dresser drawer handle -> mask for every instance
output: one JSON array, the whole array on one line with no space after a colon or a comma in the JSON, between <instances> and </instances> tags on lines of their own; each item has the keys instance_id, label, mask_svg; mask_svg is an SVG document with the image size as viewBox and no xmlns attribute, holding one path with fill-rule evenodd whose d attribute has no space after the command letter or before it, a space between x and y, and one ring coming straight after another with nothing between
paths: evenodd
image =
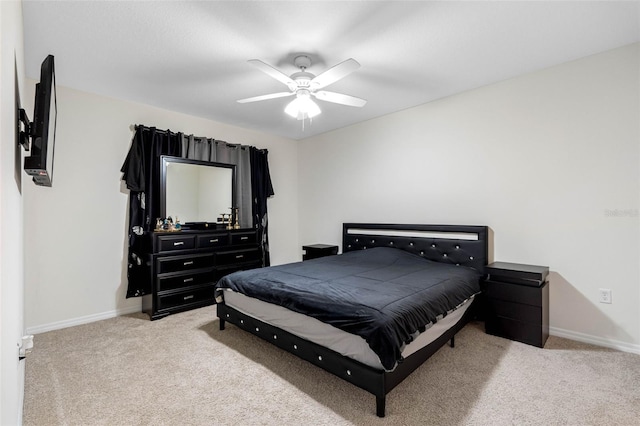
<instances>
[{"instance_id":1,"label":"dresser drawer handle","mask_svg":"<svg viewBox=\"0 0 640 426\"><path fill-rule=\"evenodd\" d=\"M194 261L187 261L182 263L184 264L182 265L186 266L193 265L194 263Z\"/></svg>"},{"instance_id":2,"label":"dresser drawer handle","mask_svg":"<svg viewBox=\"0 0 640 426\"><path fill-rule=\"evenodd\" d=\"M250 237L246 236L244 236L240 238L242 239L240 240L246 240Z\"/></svg>"},{"instance_id":3,"label":"dresser drawer handle","mask_svg":"<svg viewBox=\"0 0 640 426\"><path fill-rule=\"evenodd\" d=\"M236 255L235 258L237 259L241 259L245 256L243 255Z\"/></svg>"},{"instance_id":4,"label":"dresser drawer handle","mask_svg":"<svg viewBox=\"0 0 640 426\"><path fill-rule=\"evenodd\" d=\"M191 278L187 278L183 280L184 283L191 282L195 279L192 276Z\"/></svg>"},{"instance_id":5,"label":"dresser drawer handle","mask_svg":"<svg viewBox=\"0 0 640 426\"><path fill-rule=\"evenodd\" d=\"M175 246L179 246L184 245L184 242L180 241L182 242L174 242L173 245Z\"/></svg>"},{"instance_id":6,"label":"dresser drawer handle","mask_svg":"<svg viewBox=\"0 0 640 426\"><path fill-rule=\"evenodd\" d=\"M215 243L219 241L219 239L212 239L211 238L210 243Z\"/></svg>"},{"instance_id":7,"label":"dresser drawer handle","mask_svg":"<svg viewBox=\"0 0 640 426\"><path fill-rule=\"evenodd\" d=\"M190 295L189 296L185 296L184 295L183 300L187 301L185 300L193 299L194 297L194 295Z\"/></svg>"}]
</instances>

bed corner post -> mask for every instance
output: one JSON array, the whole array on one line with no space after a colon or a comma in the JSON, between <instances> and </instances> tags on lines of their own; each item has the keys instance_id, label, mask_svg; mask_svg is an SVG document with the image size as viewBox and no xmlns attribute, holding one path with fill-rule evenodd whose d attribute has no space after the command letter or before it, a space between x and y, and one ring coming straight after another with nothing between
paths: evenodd
<instances>
[{"instance_id":1,"label":"bed corner post","mask_svg":"<svg viewBox=\"0 0 640 426\"><path fill-rule=\"evenodd\" d=\"M216 308L216 312L219 319L219 330L221 331L225 329L225 321L223 318L225 313L220 311L223 310L224 310L223 304L217 304Z\"/></svg>"},{"instance_id":2,"label":"bed corner post","mask_svg":"<svg viewBox=\"0 0 640 426\"><path fill-rule=\"evenodd\" d=\"M386 397L385 395L381 396L376 396L376 415L381 418L385 417L385 413Z\"/></svg>"}]
</instances>

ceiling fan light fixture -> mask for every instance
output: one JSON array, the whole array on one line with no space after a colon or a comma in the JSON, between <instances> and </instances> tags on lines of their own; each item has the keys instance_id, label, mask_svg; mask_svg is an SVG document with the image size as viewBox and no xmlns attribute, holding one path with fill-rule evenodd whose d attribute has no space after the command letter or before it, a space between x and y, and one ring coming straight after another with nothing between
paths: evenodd
<instances>
[{"instance_id":1,"label":"ceiling fan light fixture","mask_svg":"<svg viewBox=\"0 0 640 426\"><path fill-rule=\"evenodd\" d=\"M304 120L313 118L321 113L321 108L313 101L312 96L321 101L355 107L362 107L366 104L366 100L352 96L334 92L319 90L345 77L360 67L359 63L351 58L344 61L323 72L317 76L307 71L311 64L309 56L303 54L295 57L294 64L300 71L289 76L261 60L253 59L249 62L271 77L287 86L291 92L281 92L247 98L238 100L239 103L247 103L292 96L297 97L287 105L284 110L286 114L302 122L304 130Z\"/></svg>"},{"instance_id":2,"label":"ceiling fan light fixture","mask_svg":"<svg viewBox=\"0 0 640 426\"><path fill-rule=\"evenodd\" d=\"M297 94L297 97L286 106L285 113L298 120L303 120L307 118L312 118L322 113L319 107L311 98L309 92L300 90Z\"/></svg>"}]
</instances>

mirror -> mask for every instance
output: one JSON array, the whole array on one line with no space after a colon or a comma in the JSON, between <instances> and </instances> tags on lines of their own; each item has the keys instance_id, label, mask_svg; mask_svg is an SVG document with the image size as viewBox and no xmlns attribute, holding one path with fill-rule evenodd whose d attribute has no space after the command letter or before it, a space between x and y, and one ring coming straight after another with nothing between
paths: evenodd
<instances>
[{"instance_id":1,"label":"mirror","mask_svg":"<svg viewBox=\"0 0 640 426\"><path fill-rule=\"evenodd\" d=\"M169 216L176 218L184 225L199 223L215 224L222 213L231 213L229 208L234 206L236 165L187 159L178 157L161 156L161 198L160 213L164 219Z\"/></svg>"}]
</instances>

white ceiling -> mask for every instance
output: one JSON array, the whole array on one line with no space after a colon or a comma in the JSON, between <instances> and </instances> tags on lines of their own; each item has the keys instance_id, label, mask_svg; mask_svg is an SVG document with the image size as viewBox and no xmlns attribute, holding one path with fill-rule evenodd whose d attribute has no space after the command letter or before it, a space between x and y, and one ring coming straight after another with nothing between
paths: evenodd
<instances>
[{"instance_id":1,"label":"white ceiling","mask_svg":"<svg viewBox=\"0 0 640 426\"><path fill-rule=\"evenodd\" d=\"M564 62L640 41L640 2L474 1L467 2L395 1L191 1L23 1L26 75L37 80L40 64L47 54L55 55L57 84L88 92L137 102L294 139L301 139ZM368 99L365 108L355 108L318 101L323 113L305 125L282 112L291 97L240 105L235 100L288 89L246 62L250 59L261 59L288 74L294 73L293 56L305 52L314 60L309 70L316 75L347 58L355 58L362 68L325 89Z\"/></svg>"}]
</instances>

